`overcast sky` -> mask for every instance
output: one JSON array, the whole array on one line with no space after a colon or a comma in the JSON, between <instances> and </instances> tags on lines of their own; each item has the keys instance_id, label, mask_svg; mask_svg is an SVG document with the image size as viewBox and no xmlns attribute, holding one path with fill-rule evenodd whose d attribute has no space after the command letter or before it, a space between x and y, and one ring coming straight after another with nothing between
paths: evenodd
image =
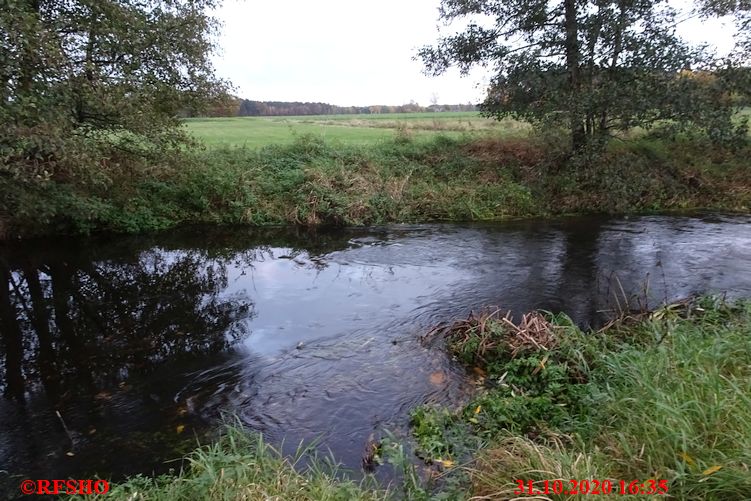
<instances>
[{"instance_id":1,"label":"overcast sky","mask_svg":"<svg viewBox=\"0 0 751 501\"><path fill-rule=\"evenodd\" d=\"M224 6L215 13L224 24L219 42L221 50L214 60L218 75L231 81L240 97L256 100L315 101L340 105L405 104L413 100L424 106L430 104L432 95L436 95L441 103L452 104L482 101L487 76L480 70L462 79L456 70L439 77L428 77L422 74L422 64L412 60L418 47L434 42L438 36L438 0L225 0ZM732 46L732 24L727 21L710 21L690 20L680 25L680 33L693 42L707 42L716 45L720 51L727 52ZM686 0L674 0L675 5Z\"/></svg>"}]
</instances>

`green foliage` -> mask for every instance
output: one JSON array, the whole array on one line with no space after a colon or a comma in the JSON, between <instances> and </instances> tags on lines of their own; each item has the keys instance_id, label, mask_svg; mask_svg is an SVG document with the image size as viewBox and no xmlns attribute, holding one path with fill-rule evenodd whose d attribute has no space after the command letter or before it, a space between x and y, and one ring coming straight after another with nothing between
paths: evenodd
<instances>
[{"instance_id":1,"label":"green foliage","mask_svg":"<svg viewBox=\"0 0 751 501\"><path fill-rule=\"evenodd\" d=\"M0 176L27 180L85 184L112 185L119 176L150 175L149 170L179 157L187 138L180 129L177 115L184 108L199 107L223 90L224 84L214 78L210 59L217 22L206 13L219 4L215 1L130 0L100 1L6 0L0 10L0 102L0 118L3 124L0 134ZM0 207L0 212L10 211L8 207Z\"/></svg>"},{"instance_id":2,"label":"green foliage","mask_svg":"<svg viewBox=\"0 0 751 501\"><path fill-rule=\"evenodd\" d=\"M464 411L464 417L474 423L476 432L487 438L495 437L504 430L518 433L535 435L553 429L563 431L568 430L572 412L579 410L579 399L582 393L580 384L573 379L565 363L549 362L543 363L544 357L539 355L513 359L507 363L497 367L504 370L499 374L493 372L491 377L499 378L505 375L497 387L490 390L474 400Z\"/></svg>"},{"instance_id":3,"label":"green foliage","mask_svg":"<svg viewBox=\"0 0 751 501\"><path fill-rule=\"evenodd\" d=\"M387 462L394 467L396 471L401 477L400 495L399 499L414 501L426 501L430 499L437 499L429 494L428 489L411 457L407 450L404 443L387 430L385 430L385 436L380 443Z\"/></svg>"},{"instance_id":4,"label":"green foliage","mask_svg":"<svg viewBox=\"0 0 751 501\"><path fill-rule=\"evenodd\" d=\"M411 413L411 430L417 444L415 454L428 463L448 461L454 461L459 458L468 456L471 450L477 447L478 443L475 438L471 436L469 427L457 419L456 413L443 408L421 406L414 409Z\"/></svg>"},{"instance_id":5,"label":"green foliage","mask_svg":"<svg viewBox=\"0 0 751 501\"><path fill-rule=\"evenodd\" d=\"M460 322L449 328L446 335L447 348L458 360L484 374L485 389L462 410L460 421L471 425L475 434L485 439L492 439L500 433L512 432L537 436L551 431L571 431L572 416L581 410L584 379L582 375L589 369L577 352L558 346L563 330L575 331L567 318L551 318L564 325L554 324L537 313L523 316L518 327L512 327L508 319L484 315Z\"/></svg>"},{"instance_id":6,"label":"green foliage","mask_svg":"<svg viewBox=\"0 0 751 501\"><path fill-rule=\"evenodd\" d=\"M523 118L539 125L568 127L575 150L602 146L610 134L637 126L649 127L663 120L669 120L682 130L690 124L698 127L716 141L745 139L746 129L732 123L733 93L750 94L742 61L720 61L700 48L691 47L674 32L680 14L665 2L648 0L635 2L558 0L554 2L531 0L504 2L493 0L442 0L439 18L447 24L461 19L464 30L441 38L436 46L423 47L418 53L429 73L440 74L454 64L465 74L475 65L492 67L495 75L481 109L487 116ZM704 15L712 15L723 9L707 8ZM714 2L725 7L727 2Z\"/></svg>"},{"instance_id":7,"label":"green foliage","mask_svg":"<svg viewBox=\"0 0 751 501\"><path fill-rule=\"evenodd\" d=\"M579 157L576 169L562 169L558 148L537 138L490 139L438 137L404 143L393 140L366 147L327 141L315 136L301 135L292 145L272 145L261 149L223 148L208 150L175 149L165 158L142 159L110 157L109 169L83 170L67 180L0 177L0 188L6 195L0 202L0 225L7 233L84 233L102 230L132 232L160 229L183 223L341 225L378 224L400 222L499 220L508 217L594 211L621 212L698 207L738 209L751 205L747 164L748 147L731 149L712 146L708 141L647 139L611 145L602 156Z\"/></svg>"}]
</instances>

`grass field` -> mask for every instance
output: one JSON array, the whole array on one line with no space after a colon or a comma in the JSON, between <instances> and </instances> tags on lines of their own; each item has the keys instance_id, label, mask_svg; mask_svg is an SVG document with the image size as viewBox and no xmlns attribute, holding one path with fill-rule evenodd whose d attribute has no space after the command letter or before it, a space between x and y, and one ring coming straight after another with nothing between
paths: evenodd
<instances>
[{"instance_id":1,"label":"grass field","mask_svg":"<svg viewBox=\"0 0 751 501\"><path fill-rule=\"evenodd\" d=\"M441 112L429 113L298 116L292 117L246 117L186 119L185 124L192 135L209 146L245 146L253 148L273 144L290 144L299 136L312 134L328 141L339 141L351 144L368 145L391 139L398 135L407 135L414 138L428 138L440 134L456 137L466 134L479 135L515 135L527 130L528 126L512 120L497 121L482 117L477 112Z\"/></svg>"}]
</instances>

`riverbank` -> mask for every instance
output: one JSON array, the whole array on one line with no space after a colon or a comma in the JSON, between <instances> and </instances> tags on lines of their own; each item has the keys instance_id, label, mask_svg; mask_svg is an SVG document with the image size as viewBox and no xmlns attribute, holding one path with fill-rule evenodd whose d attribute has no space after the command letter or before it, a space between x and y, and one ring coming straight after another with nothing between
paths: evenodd
<instances>
[{"instance_id":1,"label":"riverbank","mask_svg":"<svg viewBox=\"0 0 751 501\"><path fill-rule=\"evenodd\" d=\"M552 499L577 499L586 493L603 495L612 484L612 499L628 494L666 494L675 499L747 499L751 494L751 365L751 302L729 305L715 298L679 303L633 317L626 316L597 332L583 333L565 317L528 313L516 325L499 315L474 317L445 328L448 348L468 367L478 371L486 389L457 414L438 409L418 409L413 416L420 448L429 460L438 456L459 462L473 456L467 472L470 493L495 499L509 499L539 492ZM564 491L580 490L579 494L555 494L553 481L562 479ZM476 454L478 437L485 446ZM583 493L582 480L590 481ZM525 489L517 490L521 479Z\"/></svg>"},{"instance_id":2,"label":"riverbank","mask_svg":"<svg viewBox=\"0 0 751 501\"><path fill-rule=\"evenodd\" d=\"M96 168L62 171L32 178L0 176L0 190L5 194L0 211L0 237L109 231L134 233L196 223L270 225L364 225L405 222L502 220L508 218L580 213L626 213L696 209L748 211L751 203L750 147L722 148L699 139L614 141L603 154L572 159L555 138L534 136L497 138L472 136L420 138L402 134L374 145L360 146L329 142L313 136L301 136L292 144L253 149L236 148L188 149L145 162L102 160Z\"/></svg>"},{"instance_id":3,"label":"riverbank","mask_svg":"<svg viewBox=\"0 0 751 501\"><path fill-rule=\"evenodd\" d=\"M611 494L598 494L601 499L649 499L648 494L665 494L674 499L747 499L751 491L751 300L731 305L711 297L674 304L649 313L623 317L600 331L583 333L565 316L531 312L515 322L500 313L473 316L435 330L424 341L443 343L476 379L480 391L463 409L415 408L412 420L416 454L432 468L417 470L407 465L404 485L392 486L388 492L367 483L355 484L319 467L299 471L260 441L232 428L217 443L194 452L189 459L190 468L175 475L152 479L139 477L114 487L108 498L125 499L365 499L466 499L472 496L487 496L480 499L513 499L548 490L548 499L580 499L584 494L555 494L560 479L565 490L585 489L611 489ZM373 444L373 462L381 458L405 466L403 447L392 439Z\"/></svg>"}]
</instances>

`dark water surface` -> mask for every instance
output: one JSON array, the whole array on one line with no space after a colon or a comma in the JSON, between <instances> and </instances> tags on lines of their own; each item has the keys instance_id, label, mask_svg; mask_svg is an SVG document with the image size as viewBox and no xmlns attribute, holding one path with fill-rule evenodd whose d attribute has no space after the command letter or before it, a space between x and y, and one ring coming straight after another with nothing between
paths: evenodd
<instances>
[{"instance_id":1,"label":"dark water surface","mask_svg":"<svg viewBox=\"0 0 751 501\"><path fill-rule=\"evenodd\" d=\"M564 311L582 325L598 324L617 304L657 303L704 292L727 292L731 297L751 296L751 216L702 215L641 217L626 219L579 218L480 225L420 225L309 233L289 229L197 228L146 236L40 240L0 245L0 393L0 487L14 495L21 478L83 478L94 473L105 477L164 470L179 463L164 463L191 449L224 412L236 413L246 425L293 449L299 441L317 439L348 467L358 469L367 439L383 429L405 430L409 408L428 402L455 404L465 398L470 384L464 374L440 350L423 347L417 338L433 325L493 304L520 313L533 309Z\"/></svg>"}]
</instances>

